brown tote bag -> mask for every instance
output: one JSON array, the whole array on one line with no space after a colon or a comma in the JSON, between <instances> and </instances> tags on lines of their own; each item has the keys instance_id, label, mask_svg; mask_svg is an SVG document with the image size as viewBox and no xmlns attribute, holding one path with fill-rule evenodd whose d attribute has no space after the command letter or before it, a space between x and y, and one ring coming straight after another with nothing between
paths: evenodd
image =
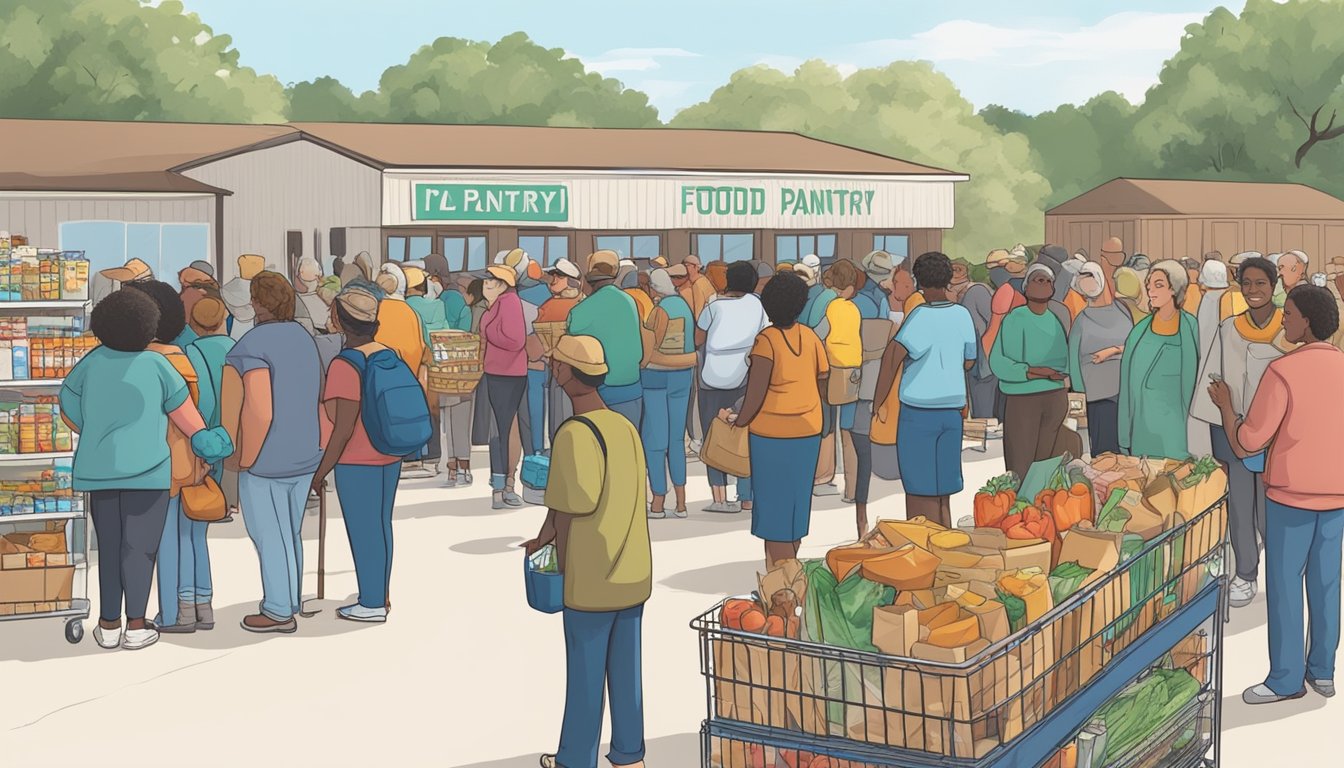
<instances>
[{"instance_id":1,"label":"brown tote bag","mask_svg":"<svg viewBox=\"0 0 1344 768\"><path fill-rule=\"evenodd\" d=\"M217 522L227 517L227 503L223 491L213 478L207 475L201 484L193 486L185 486L180 490L181 504L184 515L191 520L201 522Z\"/></svg>"}]
</instances>

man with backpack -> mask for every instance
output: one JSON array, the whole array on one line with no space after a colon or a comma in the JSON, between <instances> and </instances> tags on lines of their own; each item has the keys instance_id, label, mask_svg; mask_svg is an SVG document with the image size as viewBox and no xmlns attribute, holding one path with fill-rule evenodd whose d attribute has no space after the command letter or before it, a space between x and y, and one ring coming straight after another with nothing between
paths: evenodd
<instances>
[{"instance_id":1,"label":"man with backpack","mask_svg":"<svg viewBox=\"0 0 1344 768\"><path fill-rule=\"evenodd\" d=\"M529 556L548 543L555 542L560 570L564 577L564 631L566 643L567 693L558 753L541 757L542 768L597 766L605 690L609 690L612 723L609 760L614 766L642 766L645 753L641 677L641 631L643 607L651 593L651 550L646 514L647 470L639 431L625 416L609 408L599 393L608 370L601 342L592 336L562 336L551 356L554 380L572 400L574 416L561 425L554 440L545 499L549 514L536 538L523 545Z\"/></svg>"},{"instance_id":2,"label":"man with backpack","mask_svg":"<svg viewBox=\"0 0 1344 768\"><path fill-rule=\"evenodd\" d=\"M332 322L344 336L344 348L329 368L321 405L333 426L331 436L310 486L318 494L328 474L334 471L337 492L353 556L358 586L358 602L337 609L339 619L375 623L386 622L393 551L392 517L402 460L422 448L431 435L429 411L417 378L392 349L374 340L379 330L378 313L380 298L377 288L359 281L345 287L333 303Z\"/></svg>"}]
</instances>

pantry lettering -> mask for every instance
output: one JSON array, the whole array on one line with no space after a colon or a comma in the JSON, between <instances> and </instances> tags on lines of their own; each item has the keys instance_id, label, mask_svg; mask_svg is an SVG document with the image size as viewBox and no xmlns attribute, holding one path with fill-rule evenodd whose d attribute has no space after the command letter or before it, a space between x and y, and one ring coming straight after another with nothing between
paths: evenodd
<instances>
[{"instance_id":1,"label":"pantry lettering","mask_svg":"<svg viewBox=\"0 0 1344 768\"><path fill-rule=\"evenodd\" d=\"M872 214L875 191L840 188L814 189L786 187L779 190L778 199L774 206L779 214L789 216L815 216L820 215L863 216ZM682 186L680 200L680 211L683 215L693 213L703 216L740 216L765 214L767 206L767 190L761 187L709 186Z\"/></svg>"}]
</instances>

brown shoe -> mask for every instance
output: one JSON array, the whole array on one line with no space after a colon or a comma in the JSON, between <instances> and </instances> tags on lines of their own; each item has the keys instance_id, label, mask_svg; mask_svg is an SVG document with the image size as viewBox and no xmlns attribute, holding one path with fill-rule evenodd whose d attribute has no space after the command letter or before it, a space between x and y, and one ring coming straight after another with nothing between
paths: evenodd
<instances>
[{"instance_id":1,"label":"brown shoe","mask_svg":"<svg viewBox=\"0 0 1344 768\"><path fill-rule=\"evenodd\" d=\"M242 620L241 625L243 629L256 633L294 633L297 629L297 622L292 617L285 621L277 621L261 613L247 616Z\"/></svg>"}]
</instances>

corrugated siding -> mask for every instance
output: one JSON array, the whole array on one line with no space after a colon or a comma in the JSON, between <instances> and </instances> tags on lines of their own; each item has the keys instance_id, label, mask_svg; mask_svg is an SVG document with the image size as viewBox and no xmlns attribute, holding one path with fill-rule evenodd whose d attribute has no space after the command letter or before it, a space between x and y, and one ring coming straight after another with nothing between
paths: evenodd
<instances>
[{"instance_id":1,"label":"corrugated siding","mask_svg":"<svg viewBox=\"0 0 1344 768\"><path fill-rule=\"evenodd\" d=\"M882 229L944 229L953 227L953 181L877 181L846 177L790 178L672 177L631 176L575 177L533 174L505 174L469 177L448 174L416 175L389 172L384 175L382 217L385 227L416 224L412 217L414 182L437 182L480 184L564 184L569 194L569 219L554 226L599 230L878 228ZM760 215L701 215L693 209L682 214L682 188L686 186L765 188L765 212ZM784 189L807 192L838 189L874 192L871 214L794 214L780 209ZM472 224L510 224L505 221L485 221Z\"/></svg>"},{"instance_id":2,"label":"corrugated siding","mask_svg":"<svg viewBox=\"0 0 1344 768\"><path fill-rule=\"evenodd\" d=\"M214 250L215 197L156 197L68 196L38 195L27 197L15 194L0 195L0 230L27 236L31 244L41 247L59 248L59 225L64 222L79 221L107 221L165 223L205 223L211 227L210 250Z\"/></svg>"},{"instance_id":3,"label":"corrugated siding","mask_svg":"<svg viewBox=\"0 0 1344 768\"><path fill-rule=\"evenodd\" d=\"M295 230L304 232L304 255L313 255L313 232L318 229L324 266L330 263L329 230L338 227L377 227L380 208L381 172L307 141L296 141L227 158L183 172L187 176L234 193L224 199L223 273L225 281L237 274L236 256L245 252L266 255L268 264L284 271L286 231Z\"/></svg>"}]
</instances>

